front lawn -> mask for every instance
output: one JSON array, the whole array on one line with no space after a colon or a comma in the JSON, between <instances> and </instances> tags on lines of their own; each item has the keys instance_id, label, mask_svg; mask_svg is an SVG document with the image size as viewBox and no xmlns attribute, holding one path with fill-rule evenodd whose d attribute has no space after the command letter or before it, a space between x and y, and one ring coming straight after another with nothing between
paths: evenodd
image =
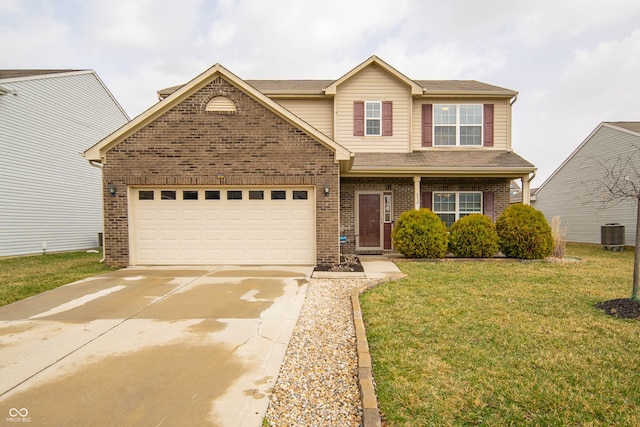
<instances>
[{"instance_id":1,"label":"front lawn","mask_svg":"<svg viewBox=\"0 0 640 427\"><path fill-rule=\"evenodd\" d=\"M0 306L8 304L83 278L95 275L103 272L113 270L99 262L102 257L101 253L90 253L84 252L77 252L59 253L0 259Z\"/></svg>"},{"instance_id":2,"label":"front lawn","mask_svg":"<svg viewBox=\"0 0 640 427\"><path fill-rule=\"evenodd\" d=\"M640 321L614 318L593 307L598 302L631 296L633 251L609 252L596 246L568 245L567 255L587 260L582 263L555 264L543 262L402 262L398 265L409 278L377 287L360 296L372 359L380 408L388 426L530 425L535 426L625 426L640 425Z\"/></svg>"}]
</instances>

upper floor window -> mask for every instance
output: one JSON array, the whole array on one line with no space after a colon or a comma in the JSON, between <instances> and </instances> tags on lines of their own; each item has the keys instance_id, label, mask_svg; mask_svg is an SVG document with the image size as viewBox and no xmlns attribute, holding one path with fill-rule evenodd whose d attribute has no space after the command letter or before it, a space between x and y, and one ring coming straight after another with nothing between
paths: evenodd
<instances>
[{"instance_id":1,"label":"upper floor window","mask_svg":"<svg viewBox=\"0 0 640 427\"><path fill-rule=\"evenodd\" d=\"M475 147L479 146L494 147L494 104L422 104L422 147L429 147L436 146L445 147L450 146Z\"/></svg>"},{"instance_id":2,"label":"upper floor window","mask_svg":"<svg viewBox=\"0 0 640 427\"><path fill-rule=\"evenodd\" d=\"M381 114L381 102L377 101L366 101L365 104L365 136L381 136L381 123L382 119Z\"/></svg>"},{"instance_id":3,"label":"upper floor window","mask_svg":"<svg viewBox=\"0 0 640 427\"><path fill-rule=\"evenodd\" d=\"M462 105L450 104L446 104L438 105L434 105L433 118L434 146L482 146L483 110L483 106L479 105L461 104Z\"/></svg>"},{"instance_id":4,"label":"upper floor window","mask_svg":"<svg viewBox=\"0 0 640 427\"><path fill-rule=\"evenodd\" d=\"M354 127L353 132L354 136L393 136L393 101L354 101L353 118Z\"/></svg>"}]
</instances>

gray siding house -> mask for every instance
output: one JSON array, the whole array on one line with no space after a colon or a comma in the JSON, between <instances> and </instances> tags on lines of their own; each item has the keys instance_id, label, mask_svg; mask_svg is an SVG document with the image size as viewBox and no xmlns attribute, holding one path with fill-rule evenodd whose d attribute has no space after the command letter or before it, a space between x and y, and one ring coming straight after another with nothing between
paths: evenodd
<instances>
[{"instance_id":1,"label":"gray siding house","mask_svg":"<svg viewBox=\"0 0 640 427\"><path fill-rule=\"evenodd\" d=\"M93 70L0 70L0 256L8 256L49 252L86 249L98 246L98 233L102 231L101 171L97 167L92 167L77 154L88 146L100 140L129 121L127 115Z\"/></svg>"},{"instance_id":2,"label":"gray siding house","mask_svg":"<svg viewBox=\"0 0 640 427\"><path fill-rule=\"evenodd\" d=\"M640 122L602 122L533 194L531 205L543 212L548 221L557 216L561 217L562 224L567 226L567 241L601 244L601 226L612 223L625 225L625 245L633 246L635 241L637 201L632 199L602 206L608 196L605 182L607 172L618 174L622 180L633 169L640 172ZM620 166L627 164L626 172L620 172ZM638 176L628 176L637 180Z\"/></svg>"}]
</instances>

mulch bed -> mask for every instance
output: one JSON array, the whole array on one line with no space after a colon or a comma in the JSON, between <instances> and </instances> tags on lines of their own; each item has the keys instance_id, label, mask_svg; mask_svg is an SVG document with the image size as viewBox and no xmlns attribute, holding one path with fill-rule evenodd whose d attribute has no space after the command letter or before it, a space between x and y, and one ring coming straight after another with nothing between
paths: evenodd
<instances>
[{"instance_id":1,"label":"mulch bed","mask_svg":"<svg viewBox=\"0 0 640 427\"><path fill-rule=\"evenodd\" d=\"M595 304L595 307L602 310L607 314L613 317L625 319L636 319L640 318L640 301L629 299L631 298L626 298L622 299L616 299L602 302Z\"/></svg>"},{"instance_id":2,"label":"mulch bed","mask_svg":"<svg viewBox=\"0 0 640 427\"><path fill-rule=\"evenodd\" d=\"M363 272L364 270L357 256L341 256L340 263L338 264L332 264L318 265L313 271L321 271L344 272Z\"/></svg>"}]
</instances>

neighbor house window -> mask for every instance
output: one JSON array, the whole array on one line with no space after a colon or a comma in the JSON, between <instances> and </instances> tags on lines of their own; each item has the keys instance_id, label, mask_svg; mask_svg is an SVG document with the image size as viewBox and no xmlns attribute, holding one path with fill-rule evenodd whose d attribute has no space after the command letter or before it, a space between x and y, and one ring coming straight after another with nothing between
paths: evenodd
<instances>
[{"instance_id":1,"label":"neighbor house window","mask_svg":"<svg viewBox=\"0 0 640 427\"><path fill-rule=\"evenodd\" d=\"M433 146L482 146L483 124L483 105L467 104L435 104L433 108Z\"/></svg>"},{"instance_id":2,"label":"neighbor house window","mask_svg":"<svg viewBox=\"0 0 640 427\"><path fill-rule=\"evenodd\" d=\"M365 101L365 136L380 136L382 127L382 109L380 101Z\"/></svg>"},{"instance_id":3,"label":"neighbor house window","mask_svg":"<svg viewBox=\"0 0 640 427\"><path fill-rule=\"evenodd\" d=\"M475 213L482 214L482 192L433 192L433 212L437 214L445 223L449 227L457 220L462 217Z\"/></svg>"}]
</instances>

